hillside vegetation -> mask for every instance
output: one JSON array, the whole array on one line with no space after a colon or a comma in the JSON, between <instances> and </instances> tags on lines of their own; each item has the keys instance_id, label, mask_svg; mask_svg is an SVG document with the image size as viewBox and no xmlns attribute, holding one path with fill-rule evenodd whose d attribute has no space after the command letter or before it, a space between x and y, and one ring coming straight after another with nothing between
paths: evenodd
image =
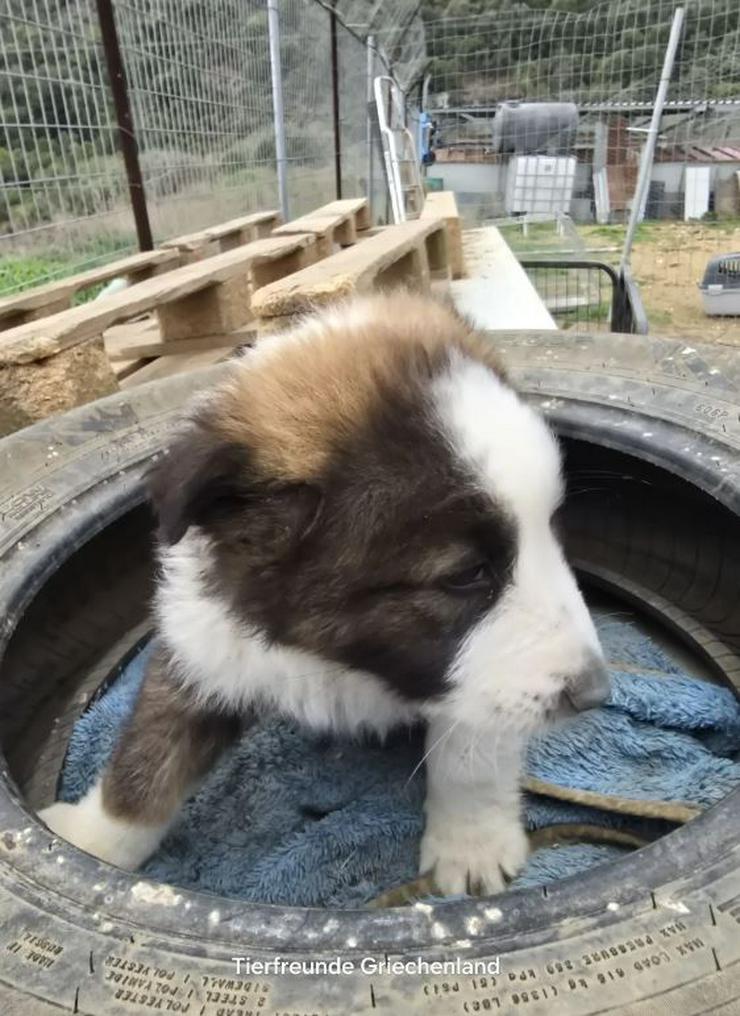
<instances>
[{"instance_id":1,"label":"hillside vegetation","mask_svg":"<svg viewBox=\"0 0 740 1016\"><path fill-rule=\"evenodd\" d=\"M650 100L655 94L676 3L671 0L590 0L554 0L550 3L510 4L503 0L425 0L424 7L432 77L432 92L449 94L451 104L480 104L515 98L585 101L615 99ZM686 0L685 27L670 92L674 97L698 99L740 98L740 4L735 0Z\"/></svg>"}]
</instances>

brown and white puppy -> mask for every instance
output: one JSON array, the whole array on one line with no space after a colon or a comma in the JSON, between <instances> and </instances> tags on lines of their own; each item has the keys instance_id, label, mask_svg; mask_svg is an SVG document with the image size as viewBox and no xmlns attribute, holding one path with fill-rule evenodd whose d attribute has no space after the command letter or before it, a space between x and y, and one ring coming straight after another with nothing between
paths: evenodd
<instances>
[{"instance_id":1,"label":"brown and white puppy","mask_svg":"<svg viewBox=\"0 0 740 1016\"><path fill-rule=\"evenodd\" d=\"M55 804L40 814L50 828L86 851L122 867L135 868L156 848L184 799L253 712L267 706L312 727L338 732L376 731L421 719L428 721L426 826L421 849L421 871L432 870L442 892L497 891L524 863L528 846L519 816L518 781L522 744L567 695L580 708L603 702L609 687L595 631L551 524L563 494L558 444L543 420L516 395L497 364L490 342L446 306L418 296L398 294L359 299L305 320L294 331L266 340L232 365L227 382L196 402L189 424L157 468L152 489L159 516L161 574L156 595L157 647L134 713L102 777L78 804Z\"/></svg>"}]
</instances>

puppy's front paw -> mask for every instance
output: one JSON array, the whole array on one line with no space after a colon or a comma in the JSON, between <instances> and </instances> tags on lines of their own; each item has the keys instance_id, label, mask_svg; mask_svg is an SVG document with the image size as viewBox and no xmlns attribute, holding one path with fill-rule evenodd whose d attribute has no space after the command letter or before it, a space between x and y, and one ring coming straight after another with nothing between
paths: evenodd
<instances>
[{"instance_id":1,"label":"puppy's front paw","mask_svg":"<svg viewBox=\"0 0 740 1016\"><path fill-rule=\"evenodd\" d=\"M439 891L446 895L458 895L466 893L477 895L493 894L504 889L507 881L516 875L525 863L528 853L528 841L518 816L494 808L481 816L467 819L463 824L450 816L430 815L421 845L420 872L432 874Z\"/></svg>"},{"instance_id":2,"label":"puppy's front paw","mask_svg":"<svg viewBox=\"0 0 740 1016\"><path fill-rule=\"evenodd\" d=\"M57 802L38 812L38 817L56 835L89 854L118 867L128 870L135 870L154 852L164 832L163 828L130 823L111 816L102 808L100 789L96 786L76 804Z\"/></svg>"}]
</instances>

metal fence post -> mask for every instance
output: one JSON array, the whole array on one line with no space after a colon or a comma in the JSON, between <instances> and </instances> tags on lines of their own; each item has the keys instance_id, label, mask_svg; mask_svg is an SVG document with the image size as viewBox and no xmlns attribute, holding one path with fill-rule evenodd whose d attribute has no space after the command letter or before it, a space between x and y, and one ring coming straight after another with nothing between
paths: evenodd
<instances>
[{"instance_id":1,"label":"metal fence post","mask_svg":"<svg viewBox=\"0 0 740 1016\"><path fill-rule=\"evenodd\" d=\"M271 69L272 96L277 175L280 210L284 221L289 221L289 205L287 181L287 155L280 50L280 36L278 0L267 0L270 67Z\"/></svg>"},{"instance_id":2,"label":"metal fence post","mask_svg":"<svg viewBox=\"0 0 740 1016\"><path fill-rule=\"evenodd\" d=\"M373 119L374 97L373 83L374 79L374 63L375 39L374 35L368 35L366 42L366 161L366 194L371 215L372 217L372 208L374 185L373 131Z\"/></svg>"},{"instance_id":3,"label":"metal fence post","mask_svg":"<svg viewBox=\"0 0 740 1016\"><path fill-rule=\"evenodd\" d=\"M103 47L116 114L120 142L140 251L151 251L154 245L149 218L134 126L129 99L125 73L111 0L97 0L97 9Z\"/></svg>"},{"instance_id":4,"label":"metal fence post","mask_svg":"<svg viewBox=\"0 0 740 1016\"><path fill-rule=\"evenodd\" d=\"M337 21L336 11L333 6L330 12L330 37L332 92L332 103L334 146L335 180L335 193L336 199L341 199L342 193L341 127L340 120L339 89L339 75Z\"/></svg>"},{"instance_id":5,"label":"metal fence post","mask_svg":"<svg viewBox=\"0 0 740 1016\"><path fill-rule=\"evenodd\" d=\"M654 155L662 112L665 101L683 23L684 9L679 7L675 10L668 43L665 54L662 72L654 104L650 125L642 154L636 186L622 253L621 264L622 269L629 265L632 247L637 227L643 215L649 187Z\"/></svg>"}]
</instances>

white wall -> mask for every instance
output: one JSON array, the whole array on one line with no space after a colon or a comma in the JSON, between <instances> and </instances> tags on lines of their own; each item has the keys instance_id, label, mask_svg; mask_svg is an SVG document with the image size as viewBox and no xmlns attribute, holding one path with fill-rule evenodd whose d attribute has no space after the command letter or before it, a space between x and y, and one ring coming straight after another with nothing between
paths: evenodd
<instances>
[{"instance_id":1,"label":"white wall","mask_svg":"<svg viewBox=\"0 0 740 1016\"><path fill-rule=\"evenodd\" d=\"M469 212L474 208L485 207L491 215L503 216L507 164L443 162L429 166L428 176L443 178L445 188L456 192L463 215L467 206ZM662 162L654 164L651 179L665 183L665 198L677 202L683 200L685 162ZM585 221L588 206L587 201L577 196L589 187L592 164L578 161L575 189L576 195L572 203L571 212L576 221ZM711 183L712 189L719 180L731 179L740 168L740 162L712 164Z\"/></svg>"}]
</instances>

